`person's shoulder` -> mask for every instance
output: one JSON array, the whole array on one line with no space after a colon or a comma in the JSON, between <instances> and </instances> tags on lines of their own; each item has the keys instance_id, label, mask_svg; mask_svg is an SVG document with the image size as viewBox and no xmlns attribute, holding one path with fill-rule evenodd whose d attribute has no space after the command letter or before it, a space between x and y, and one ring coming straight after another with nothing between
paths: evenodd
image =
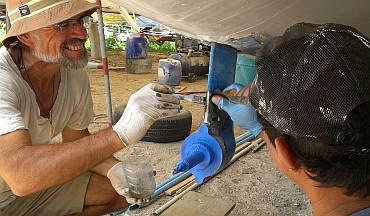
<instances>
[{"instance_id":1,"label":"person's shoulder","mask_svg":"<svg viewBox=\"0 0 370 216\"><path fill-rule=\"evenodd\" d=\"M8 59L11 58L9 53L4 46L0 48L0 65L2 65L8 62Z\"/></svg>"},{"instance_id":2,"label":"person's shoulder","mask_svg":"<svg viewBox=\"0 0 370 216\"><path fill-rule=\"evenodd\" d=\"M1 47L0 50L0 85L3 86L5 85L9 87L10 86L18 82L20 78L19 76L19 72L8 51L3 47Z\"/></svg>"},{"instance_id":3,"label":"person's shoulder","mask_svg":"<svg viewBox=\"0 0 370 216\"><path fill-rule=\"evenodd\" d=\"M0 50L0 71L2 72L13 73L13 72L16 68L15 63L14 63L12 58L10 54L6 49L7 48L1 47Z\"/></svg>"}]
</instances>

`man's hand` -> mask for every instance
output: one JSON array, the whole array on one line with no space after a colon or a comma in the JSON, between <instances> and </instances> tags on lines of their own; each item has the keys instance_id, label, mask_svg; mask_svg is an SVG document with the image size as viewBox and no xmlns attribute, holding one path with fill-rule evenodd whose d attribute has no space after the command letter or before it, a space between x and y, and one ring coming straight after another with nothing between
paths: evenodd
<instances>
[{"instance_id":1,"label":"man's hand","mask_svg":"<svg viewBox=\"0 0 370 216\"><path fill-rule=\"evenodd\" d=\"M261 124L257 121L257 117L255 108L250 104L240 104L234 103L221 96L216 95L212 97L212 102L216 104L221 109L228 113L232 120L238 125L242 128L252 133L255 137L259 135L263 128ZM242 89L237 85L233 84L225 88L224 92L230 91L230 90L234 89L239 92L236 94L240 96L242 95L246 97L249 89L246 88ZM242 92L244 94L239 94Z\"/></svg>"},{"instance_id":2,"label":"man's hand","mask_svg":"<svg viewBox=\"0 0 370 216\"><path fill-rule=\"evenodd\" d=\"M131 197L130 197L128 184L126 178L122 164L122 162L120 162L116 164L108 171L107 176L116 192L121 195L125 197L127 202L131 204L143 205L144 201L144 200Z\"/></svg>"},{"instance_id":3,"label":"man's hand","mask_svg":"<svg viewBox=\"0 0 370 216\"><path fill-rule=\"evenodd\" d=\"M153 123L158 119L176 114L182 109L179 99L171 95L174 91L169 87L158 84L152 83L145 86L131 96L123 114L118 122L113 126L113 130L117 133L124 145L128 145L136 143L142 138Z\"/></svg>"}]
</instances>

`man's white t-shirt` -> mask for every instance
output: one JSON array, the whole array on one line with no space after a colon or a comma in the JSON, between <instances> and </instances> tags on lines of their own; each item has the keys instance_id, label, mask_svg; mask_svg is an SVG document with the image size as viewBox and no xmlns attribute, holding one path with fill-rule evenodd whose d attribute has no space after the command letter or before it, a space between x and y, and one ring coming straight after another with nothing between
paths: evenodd
<instances>
[{"instance_id":1,"label":"man's white t-shirt","mask_svg":"<svg viewBox=\"0 0 370 216\"><path fill-rule=\"evenodd\" d=\"M70 128L78 130L86 129L93 118L93 107L88 76L85 69L68 71L61 71L61 78L57 97L51 111L53 134L50 133L50 123L49 119L40 116L40 110L36 100L36 96L32 89L22 77L21 73L7 51L2 49L0 53L0 136L21 129L27 129L30 134L33 145L50 143L51 139L62 131L67 126ZM1 177L0 178L0 208L10 202L14 197Z\"/></svg>"}]
</instances>

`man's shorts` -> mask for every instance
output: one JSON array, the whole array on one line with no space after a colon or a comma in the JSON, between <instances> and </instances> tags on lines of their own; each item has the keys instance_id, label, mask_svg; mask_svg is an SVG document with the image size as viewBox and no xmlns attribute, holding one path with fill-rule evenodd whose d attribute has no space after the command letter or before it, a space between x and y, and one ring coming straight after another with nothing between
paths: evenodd
<instances>
[{"instance_id":1,"label":"man's shorts","mask_svg":"<svg viewBox=\"0 0 370 216\"><path fill-rule=\"evenodd\" d=\"M25 215L30 216L51 216L66 215L74 213L79 213L83 211L83 206L88 184L92 173L89 172L77 177L70 181L64 184L52 187L46 190L40 191L24 197L18 197L8 205L1 209L0 210L0 216L21 216Z\"/></svg>"}]
</instances>

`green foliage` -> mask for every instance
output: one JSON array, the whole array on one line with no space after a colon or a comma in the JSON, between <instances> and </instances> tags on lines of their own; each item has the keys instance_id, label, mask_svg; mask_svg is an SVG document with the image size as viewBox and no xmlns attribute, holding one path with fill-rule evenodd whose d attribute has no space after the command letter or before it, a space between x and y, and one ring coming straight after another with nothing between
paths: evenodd
<instances>
[{"instance_id":1,"label":"green foliage","mask_svg":"<svg viewBox=\"0 0 370 216\"><path fill-rule=\"evenodd\" d=\"M176 52L176 47L174 42L165 41L165 42L161 44L154 42L150 41L152 42L149 42L149 51L152 52Z\"/></svg>"},{"instance_id":2,"label":"green foliage","mask_svg":"<svg viewBox=\"0 0 370 216\"><path fill-rule=\"evenodd\" d=\"M91 43L89 39L85 42L85 44L86 50L91 51Z\"/></svg>"},{"instance_id":3,"label":"green foliage","mask_svg":"<svg viewBox=\"0 0 370 216\"><path fill-rule=\"evenodd\" d=\"M159 52L161 46L157 43L153 42L149 42L149 51L152 52Z\"/></svg>"},{"instance_id":4,"label":"green foliage","mask_svg":"<svg viewBox=\"0 0 370 216\"><path fill-rule=\"evenodd\" d=\"M117 37L116 38L114 34L113 36L107 37L105 40L107 50L112 51L121 51L125 50L125 41L121 40L120 41Z\"/></svg>"},{"instance_id":5,"label":"green foliage","mask_svg":"<svg viewBox=\"0 0 370 216\"><path fill-rule=\"evenodd\" d=\"M121 40L120 40L114 35L112 36L108 36L110 37L105 38L105 42L107 51L121 51L125 50L125 41ZM89 51L91 51L91 44L90 40L87 40L85 44L86 49Z\"/></svg>"},{"instance_id":6,"label":"green foliage","mask_svg":"<svg viewBox=\"0 0 370 216\"><path fill-rule=\"evenodd\" d=\"M169 52L176 52L176 47L175 42L165 41L161 46L161 50Z\"/></svg>"},{"instance_id":7,"label":"green foliage","mask_svg":"<svg viewBox=\"0 0 370 216\"><path fill-rule=\"evenodd\" d=\"M105 38L106 48L108 51L121 51L125 50L125 41L122 40L118 38L116 34L112 34L114 35ZM167 41L161 44L154 42L150 41L149 44L149 51L152 52L176 52L176 47L174 42L171 42ZM91 50L91 46L90 41L87 41L85 45L87 49L87 50Z\"/></svg>"}]
</instances>

